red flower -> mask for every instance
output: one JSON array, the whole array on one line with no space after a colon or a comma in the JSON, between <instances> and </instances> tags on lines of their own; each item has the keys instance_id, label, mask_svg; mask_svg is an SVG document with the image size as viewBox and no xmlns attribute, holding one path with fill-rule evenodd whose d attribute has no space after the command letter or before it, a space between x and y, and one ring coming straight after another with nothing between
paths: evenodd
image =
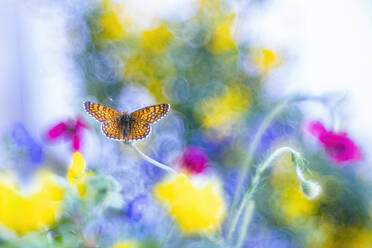
<instances>
[{"instance_id":1,"label":"red flower","mask_svg":"<svg viewBox=\"0 0 372 248\"><path fill-rule=\"evenodd\" d=\"M88 127L82 119L83 118L79 117L75 120L68 119L68 120L64 122L60 122L48 130L47 135L48 140L53 141L62 137L66 139L67 140L72 141L72 151L76 151L80 150L82 137L82 131L84 128L88 128Z\"/></svg>"},{"instance_id":2,"label":"red flower","mask_svg":"<svg viewBox=\"0 0 372 248\"><path fill-rule=\"evenodd\" d=\"M199 148L193 146L189 146L183 153L180 159L180 166L184 168L189 172L194 174L198 174L203 172L207 167L208 160L207 156L204 152L204 151Z\"/></svg>"},{"instance_id":3,"label":"red flower","mask_svg":"<svg viewBox=\"0 0 372 248\"><path fill-rule=\"evenodd\" d=\"M306 129L313 135L317 137L319 141L325 149L330 159L338 163L356 161L361 159L361 153L359 148L353 141L353 140L348 137L346 133L342 132L337 132L331 131L326 129L322 123L318 121L313 121L308 124Z\"/></svg>"}]
</instances>

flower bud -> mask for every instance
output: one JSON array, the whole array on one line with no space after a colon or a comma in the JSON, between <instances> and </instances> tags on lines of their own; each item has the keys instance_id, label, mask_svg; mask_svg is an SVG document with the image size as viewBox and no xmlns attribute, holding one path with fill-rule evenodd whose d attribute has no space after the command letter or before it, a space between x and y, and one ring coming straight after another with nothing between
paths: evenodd
<instances>
[{"instance_id":1,"label":"flower bud","mask_svg":"<svg viewBox=\"0 0 372 248\"><path fill-rule=\"evenodd\" d=\"M302 191L308 199L313 199L317 197L320 193L322 188L321 187L318 183L311 180L308 180L304 178L303 172L299 166L296 166L296 172L297 176L300 181L301 185L301 189Z\"/></svg>"}]
</instances>

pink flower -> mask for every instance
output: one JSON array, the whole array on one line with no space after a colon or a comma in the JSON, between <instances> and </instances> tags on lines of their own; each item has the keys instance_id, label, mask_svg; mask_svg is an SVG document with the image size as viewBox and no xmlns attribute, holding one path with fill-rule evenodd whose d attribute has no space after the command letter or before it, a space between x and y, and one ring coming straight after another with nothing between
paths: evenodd
<instances>
[{"instance_id":1,"label":"pink flower","mask_svg":"<svg viewBox=\"0 0 372 248\"><path fill-rule=\"evenodd\" d=\"M63 137L63 138L72 142L72 151L76 151L80 150L82 137L82 131L84 128L88 128L88 127L82 119L81 117L77 117L76 120L67 119L69 120L62 122L60 122L48 130L47 135L48 140L53 141Z\"/></svg>"},{"instance_id":2,"label":"pink flower","mask_svg":"<svg viewBox=\"0 0 372 248\"><path fill-rule=\"evenodd\" d=\"M194 174L198 174L203 172L207 167L208 160L207 156L204 152L204 151L197 147L191 146L189 146L183 153L180 159L179 158L180 166L184 168L189 172Z\"/></svg>"},{"instance_id":3,"label":"pink flower","mask_svg":"<svg viewBox=\"0 0 372 248\"><path fill-rule=\"evenodd\" d=\"M311 134L317 137L319 141L322 145L330 158L332 160L339 163L355 161L360 160L362 156L359 147L355 144L353 140L348 137L346 133L342 132L337 132L331 131L326 129L322 123L318 121L313 121L308 124L306 128Z\"/></svg>"}]
</instances>

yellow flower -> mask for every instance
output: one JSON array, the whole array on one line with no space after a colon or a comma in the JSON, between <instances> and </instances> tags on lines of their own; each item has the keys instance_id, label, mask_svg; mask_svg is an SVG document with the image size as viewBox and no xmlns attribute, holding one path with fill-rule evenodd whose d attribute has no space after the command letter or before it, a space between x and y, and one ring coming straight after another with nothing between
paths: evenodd
<instances>
[{"instance_id":1,"label":"yellow flower","mask_svg":"<svg viewBox=\"0 0 372 248\"><path fill-rule=\"evenodd\" d=\"M135 55L130 57L126 63L124 74L124 76L131 80L144 84L145 83L155 74L155 69L151 60L148 59L145 55L141 54L137 55Z\"/></svg>"},{"instance_id":2,"label":"yellow flower","mask_svg":"<svg viewBox=\"0 0 372 248\"><path fill-rule=\"evenodd\" d=\"M131 80L141 84L147 88L155 97L157 101L167 101L167 97L164 93L164 89L173 79L175 75L175 70L174 66L169 59L164 56L158 57L151 56L147 53L141 53L131 56L127 61L125 67L124 76L127 80Z\"/></svg>"},{"instance_id":3,"label":"yellow flower","mask_svg":"<svg viewBox=\"0 0 372 248\"><path fill-rule=\"evenodd\" d=\"M349 243L347 247L352 248L366 248L371 247L372 241L372 230L370 229L364 228L366 229L356 228L349 228L349 230L345 230L345 234L346 233L350 234L350 238Z\"/></svg>"},{"instance_id":4,"label":"yellow flower","mask_svg":"<svg viewBox=\"0 0 372 248\"><path fill-rule=\"evenodd\" d=\"M112 248L134 248L138 247L138 245L136 241L121 241L123 242L118 242L113 245Z\"/></svg>"},{"instance_id":5,"label":"yellow flower","mask_svg":"<svg viewBox=\"0 0 372 248\"><path fill-rule=\"evenodd\" d=\"M151 30L147 30L143 31L142 38L141 42L143 47L151 51L159 53L163 53L165 52L168 45L169 41L172 36L172 34L165 25L163 25Z\"/></svg>"},{"instance_id":6,"label":"yellow flower","mask_svg":"<svg viewBox=\"0 0 372 248\"><path fill-rule=\"evenodd\" d=\"M198 0L197 2L200 7L203 8L209 9L214 8L221 6L221 0Z\"/></svg>"},{"instance_id":7,"label":"yellow flower","mask_svg":"<svg viewBox=\"0 0 372 248\"><path fill-rule=\"evenodd\" d=\"M100 17L100 22L102 26L103 30L103 37L107 39L116 40L122 37L124 30L118 18L114 12L113 11L109 11L104 14Z\"/></svg>"},{"instance_id":8,"label":"yellow flower","mask_svg":"<svg viewBox=\"0 0 372 248\"><path fill-rule=\"evenodd\" d=\"M312 201L307 198L300 189L299 185L295 184L283 190L281 193L282 194L278 204L284 215L289 222L293 221L297 218L300 218L312 215L315 210L315 206Z\"/></svg>"},{"instance_id":9,"label":"yellow flower","mask_svg":"<svg viewBox=\"0 0 372 248\"><path fill-rule=\"evenodd\" d=\"M308 244L304 247L311 248L337 248L341 247L354 248L370 248L372 243L372 230L367 227L364 228L362 227L346 226L336 225L328 223L322 219L321 222L317 223L308 239Z\"/></svg>"},{"instance_id":10,"label":"yellow flower","mask_svg":"<svg viewBox=\"0 0 372 248\"><path fill-rule=\"evenodd\" d=\"M173 216L178 223L182 231L187 234L208 233L213 233L219 228L225 216L225 203L221 193L220 184L218 180L209 180L203 185L199 185L188 176L180 173L164 181L157 184L154 189L155 197L162 203L169 207L170 214Z\"/></svg>"},{"instance_id":11,"label":"yellow flower","mask_svg":"<svg viewBox=\"0 0 372 248\"><path fill-rule=\"evenodd\" d=\"M64 189L56 183L55 176L51 172L43 171L38 173L33 185L34 187L28 194L21 193L14 179L8 174L4 174L0 176L0 224L1 224L17 233L19 235L23 235L29 232L40 230L52 225L55 224L57 219L61 212L61 202L64 196Z\"/></svg>"},{"instance_id":12,"label":"yellow flower","mask_svg":"<svg viewBox=\"0 0 372 248\"><path fill-rule=\"evenodd\" d=\"M86 191L86 187L85 182L86 178L92 175L94 173L90 172L86 173L85 170L86 164L84 159L81 153L76 151L73 155L72 162L67 173L67 179L69 183L75 186L78 191L80 196L84 196Z\"/></svg>"},{"instance_id":13,"label":"yellow flower","mask_svg":"<svg viewBox=\"0 0 372 248\"><path fill-rule=\"evenodd\" d=\"M267 48L255 48L253 49L252 50L252 58L251 56L253 66L254 66L259 69L260 73L262 74L266 74L270 72L273 69L280 66L283 62L283 60L281 56L275 51L271 49Z\"/></svg>"},{"instance_id":14,"label":"yellow flower","mask_svg":"<svg viewBox=\"0 0 372 248\"><path fill-rule=\"evenodd\" d=\"M335 226L327 221L326 219L320 221L316 221L312 224L314 228L310 228L311 232L309 232L304 243L304 247L311 248L319 248L326 247L330 248L333 247L332 244L332 240L333 236L337 231Z\"/></svg>"},{"instance_id":15,"label":"yellow flower","mask_svg":"<svg viewBox=\"0 0 372 248\"><path fill-rule=\"evenodd\" d=\"M99 22L102 28L102 34L103 38L111 40L117 40L123 37L125 33L124 26L129 26L132 22L131 18L125 15L123 8L120 4L111 2L111 0L102 0L102 8L103 12L99 19Z\"/></svg>"},{"instance_id":16,"label":"yellow flower","mask_svg":"<svg viewBox=\"0 0 372 248\"><path fill-rule=\"evenodd\" d=\"M225 18L222 22L218 24L213 33L213 36L209 45L208 46L208 50L213 53L217 53L215 54L226 52L232 50L236 48L236 45L234 39L232 38L231 31L231 27L234 22L235 18L235 14L234 14Z\"/></svg>"},{"instance_id":17,"label":"yellow flower","mask_svg":"<svg viewBox=\"0 0 372 248\"><path fill-rule=\"evenodd\" d=\"M208 98L203 100L201 104L201 108L196 110L196 112L201 120L204 126L208 128L214 127L215 128L221 128L225 126L230 127L234 123L239 120L243 113L249 110L251 101L251 97L249 89L243 86L235 86L225 91L221 96Z\"/></svg>"},{"instance_id":18,"label":"yellow flower","mask_svg":"<svg viewBox=\"0 0 372 248\"><path fill-rule=\"evenodd\" d=\"M168 97L164 94L164 88L166 84L166 82L153 78L149 80L149 81L147 84L147 88L152 94L156 99L159 102L167 102L169 101Z\"/></svg>"}]
</instances>

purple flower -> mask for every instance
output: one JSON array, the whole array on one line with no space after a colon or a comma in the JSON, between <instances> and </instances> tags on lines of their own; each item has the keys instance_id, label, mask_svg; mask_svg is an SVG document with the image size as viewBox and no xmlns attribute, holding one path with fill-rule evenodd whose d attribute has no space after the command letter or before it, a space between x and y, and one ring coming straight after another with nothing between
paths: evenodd
<instances>
[{"instance_id":1,"label":"purple flower","mask_svg":"<svg viewBox=\"0 0 372 248\"><path fill-rule=\"evenodd\" d=\"M346 133L342 132L336 132L326 129L322 123L318 121L313 121L306 125L306 130L313 135L317 137L320 143L321 143L331 160L340 163L350 162L359 160L362 158L361 153L359 147L355 144L353 140L348 137Z\"/></svg>"},{"instance_id":2,"label":"purple flower","mask_svg":"<svg viewBox=\"0 0 372 248\"><path fill-rule=\"evenodd\" d=\"M134 221L138 221L142 218L143 214L146 209L147 205L149 204L149 200L148 196L144 194L141 194L136 197L128 204L127 209L127 213L130 219Z\"/></svg>"},{"instance_id":3,"label":"purple flower","mask_svg":"<svg viewBox=\"0 0 372 248\"><path fill-rule=\"evenodd\" d=\"M88 127L82 119L82 118L78 117L75 121L70 119L66 121L57 123L57 124L52 127L48 130L47 135L48 140L53 141L62 137L63 137L67 140L71 141L72 145L72 151L79 151L81 147L82 134L82 130L88 128Z\"/></svg>"},{"instance_id":4,"label":"purple flower","mask_svg":"<svg viewBox=\"0 0 372 248\"><path fill-rule=\"evenodd\" d=\"M180 159L178 159L179 161L180 166L185 169L189 172L192 173L197 174L201 173L207 168L208 158L204 151L197 147L191 146L189 146L183 153Z\"/></svg>"},{"instance_id":5,"label":"purple flower","mask_svg":"<svg viewBox=\"0 0 372 248\"><path fill-rule=\"evenodd\" d=\"M128 219L132 222L136 222L141 227L141 233L146 236L150 234L153 236L159 235L159 233L162 233L162 228L164 228L164 224L160 220L166 218L166 213L161 210L154 199L149 194L141 193L128 202L127 206L125 208L125 212ZM132 223L132 225L136 223Z\"/></svg>"},{"instance_id":6,"label":"purple flower","mask_svg":"<svg viewBox=\"0 0 372 248\"><path fill-rule=\"evenodd\" d=\"M34 140L26 129L23 124L19 123L17 123L13 125L11 133L12 135L13 140L19 147L26 148L28 157L28 160L33 164L39 164L42 162L44 157L43 150L41 146L38 142Z\"/></svg>"}]
</instances>

